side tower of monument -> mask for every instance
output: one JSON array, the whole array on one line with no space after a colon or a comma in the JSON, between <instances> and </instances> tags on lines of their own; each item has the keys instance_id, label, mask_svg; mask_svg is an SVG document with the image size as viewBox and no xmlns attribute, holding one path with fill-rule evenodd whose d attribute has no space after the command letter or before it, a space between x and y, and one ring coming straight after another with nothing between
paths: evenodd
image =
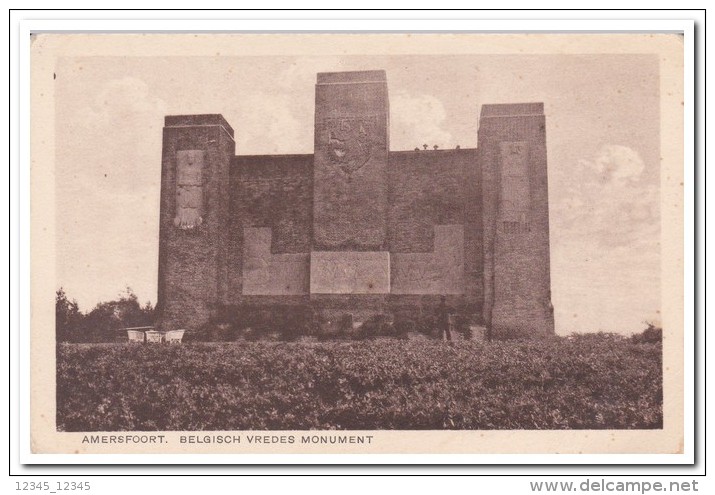
<instances>
[{"instance_id":1,"label":"side tower of monument","mask_svg":"<svg viewBox=\"0 0 715 495\"><path fill-rule=\"evenodd\" d=\"M161 316L156 325L163 330L186 328L195 329L208 322L225 300L227 287L227 244L229 213L229 167L235 152L234 131L221 115L166 116L163 137L160 219L159 268L157 313Z\"/></svg>"},{"instance_id":2,"label":"side tower of monument","mask_svg":"<svg viewBox=\"0 0 715 495\"><path fill-rule=\"evenodd\" d=\"M484 258L484 320L493 336L541 336L554 334L553 308L551 302L548 191L545 121L542 103L484 105L481 110L478 139L478 158L482 169Z\"/></svg>"}]
</instances>

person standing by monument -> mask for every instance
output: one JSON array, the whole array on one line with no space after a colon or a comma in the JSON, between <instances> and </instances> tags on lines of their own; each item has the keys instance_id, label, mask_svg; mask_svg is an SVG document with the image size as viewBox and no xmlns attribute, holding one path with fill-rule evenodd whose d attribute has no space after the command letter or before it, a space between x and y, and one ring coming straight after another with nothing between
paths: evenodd
<instances>
[{"instance_id":1,"label":"person standing by monument","mask_svg":"<svg viewBox=\"0 0 715 495\"><path fill-rule=\"evenodd\" d=\"M449 308L446 304L446 296L442 295L440 298L440 303L437 309L437 324L440 334L440 338L444 340L451 341L451 333L449 317Z\"/></svg>"}]
</instances>

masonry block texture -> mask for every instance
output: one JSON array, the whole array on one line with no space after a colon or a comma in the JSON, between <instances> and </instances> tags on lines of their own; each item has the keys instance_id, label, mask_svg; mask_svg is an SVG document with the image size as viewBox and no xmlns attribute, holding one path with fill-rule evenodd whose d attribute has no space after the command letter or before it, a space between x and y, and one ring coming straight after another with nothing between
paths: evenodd
<instances>
[{"instance_id":1,"label":"masonry block texture","mask_svg":"<svg viewBox=\"0 0 715 495\"><path fill-rule=\"evenodd\" d=\"M484 317L494 335L546 335L555 333L550 291L550 263L546 134L543 104L522 104L518 105L484 105L481 112L478 139L478 158L482 170L484 261Z\"/></svg>"},{"instance_id":2,"label":"masonry block texture","mask_svg":"<svg viewBox=\"0 0 715 495\"><path fill-rule=\"evenodd\" d=\"M196 328L207 322L217 311L220 304L224 302L228 284L228 267L227 263L229 211L229 171L232 158L235 154L234 131L220 115L166 116L163 137L160 219L159 276L157 309L159 315L158 326L163 329ZM201 223L190 229L179 228L176 224L178 179L177 157L184 155L181 151L191 151L202 157L200 178L202 193L200 209Z\"/></svg>"},{"instance_id":3,"label":"masonry block texture","mask_svg":"<svg viewBox=\"0 0 715 495\"><path fill-rule=\"evenodd\" d=\"M365 71L349 73L336 73L318 74L316 89L314 148L313 249L321 251L353 250L358 251L384 251L387 246L388 163L389 139L388 121L389 117L386 75L384 71Z\"/></svg>"},{"instance_id":4,"label":"masonry block texture","mask_svg":"<svg viewBox=\"0 0 715 495\"><path fill-rule=\"evenodd\" d=\"M247 313L285 313L289 319L312 312L334 322L349 314L353 321L364 321L375 313L418 317L432 314L444 295L448 305L477 323L485 324L495 336L539 337L555 333L550 295L549 232L545 122L542 103L484 105L480 116L477 149L389 151L389 103L385 71L365 71L317 74L314 154L286 155L236 155L233 130L221 115L166 116L163 141L160 230L158 324L162 329L183 328L194 330L212 321L237 321ZM200 165L200 189L196 184Z\"/></svg>"}]
</instances>

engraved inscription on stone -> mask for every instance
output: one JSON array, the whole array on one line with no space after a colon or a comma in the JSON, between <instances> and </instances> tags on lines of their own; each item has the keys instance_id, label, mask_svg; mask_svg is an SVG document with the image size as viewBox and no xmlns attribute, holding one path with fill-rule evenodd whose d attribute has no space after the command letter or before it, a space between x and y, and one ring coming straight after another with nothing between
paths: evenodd
<instances>
[{"instance_id":1,"label":"engraved inscription on stone","mask_svg":"<svg viewBox=\"0 0 715 495\"><path fill-rule=\"evenodd\" d=\"M529 155L528 142L520 141L516 142L500 142L500 169L501 181L499 207L499 219L502 232L510 234L528 232L530 228L529 216L531 208L529 172Z\"/></svg>"},{"instance_id":2,"label":"engraved inscription on stone","mask_svg":"<svg viewBox=\"0 0 715 495\"><path fill-rule=\"evenodd\" d=\"M314 294L377 294L390 292L390 253L381 251L368 252L346 251L342 252L314 251L311 253L310 268L310 292Z\"/></svg>"},{"instance_id":3,"label":"engraved inscription on stone","mask_svg":"<svg viewBox=\"0 0 715 495\"><path fill-rule=\"evenodd\" d=\"M243 230L244 234L243 251L243 287L242 294L247 295L293 295L306 294L308 290L309 254L271 254L271 247L272 229L263 227L248 227Z\"/></svg>"},{"instance_id":4,"label":"engraved inscription on stone","mask_svg":"<svg viewBox=\"0 0 715 495\"><path fill-rule=\"evenodd\" d=\"M204 161L204 150L179 150L176 155L177 166L176 171L176 215L174 219L174 225L182 229L192 229L202 224L203 220L203 182L202 173Z\"/></svg>"},{"instance_id":5,"label":"engraved inscription on stone","mask_svg":"<svg viewBox=\"0 0 715 495\"><path fill-rule=\"evenodd\" d=\"M392 254L393 264L392 294L464 294L464 229L462 225L439 225L434 227L435 231L434 251L430 253L396 253Z\"/></svg>"}]
</instances>

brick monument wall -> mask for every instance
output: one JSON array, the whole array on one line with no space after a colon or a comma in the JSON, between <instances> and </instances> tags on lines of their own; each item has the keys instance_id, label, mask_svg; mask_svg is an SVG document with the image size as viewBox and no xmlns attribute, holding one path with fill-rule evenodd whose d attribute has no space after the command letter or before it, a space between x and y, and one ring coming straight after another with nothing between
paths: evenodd
<instances>
[{"instance_id":1,"label":"brick monument wall","mask_svg":"<svg viewBox=\"0 0 715 495\"><path fill-rule=\"evenodd\" d=\"M241 304L246 297L276 295L288 296L308 293L309 253L311 248L313 180L312 173L312 155L293 155L257 156L236 156L232 162L230 185L231 195L230 218L230 246L229 253L230 279L229 304ZM244 271L250 278L244 288Z\"/></svg>"},{"instance_id":2,"label":"brick monument wall","mask_svg":"<svg viewBox=\"0 0 715 495\"><path fill-rule=\"evenodd\" d=\"M413 306L421 308L437 307L440 295L449 295L450 305L480 320L483 300L482 223L481 170L477 164L477 149L453 149L389 152L389 219L388 228L389 246L393 261L391 265L393 288L391 299L393 307ZM409 294L426 296L417 298L408 296Z\"/></svg>"}]
</instances>

